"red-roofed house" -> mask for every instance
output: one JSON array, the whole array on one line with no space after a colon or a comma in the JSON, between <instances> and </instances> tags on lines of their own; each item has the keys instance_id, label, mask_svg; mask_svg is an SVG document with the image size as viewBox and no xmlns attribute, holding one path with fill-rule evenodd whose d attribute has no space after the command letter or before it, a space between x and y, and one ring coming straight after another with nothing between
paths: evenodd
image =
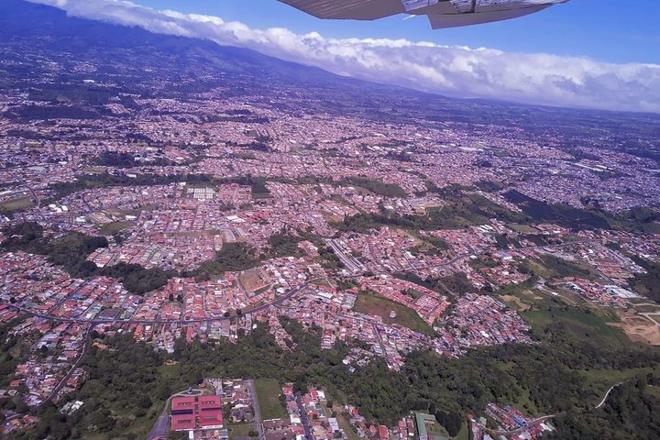
<instances>
[{"instance_id":1,"label":"red-roofed house","mask_svg":"<svg viewBox=\"0 0 660 440\"><path fill-rule=\"evenodd\" d=\"M386 425L379 425L378 430L378 435L379 439L384 440L388 440L389 438L389 431Z\"/></svg>"}]
</instances>

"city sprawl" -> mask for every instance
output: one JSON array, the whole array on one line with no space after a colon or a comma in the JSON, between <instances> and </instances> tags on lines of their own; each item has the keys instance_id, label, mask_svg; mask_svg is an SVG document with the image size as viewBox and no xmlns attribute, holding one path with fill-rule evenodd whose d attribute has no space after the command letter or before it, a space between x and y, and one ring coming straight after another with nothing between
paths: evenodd
<instances>
[{"instance_id":1,"label":"city sprawl","mask_svg":"<svg viewBox=\"0 0 660 440\"><path fill-rule=\"evenodd\" d=\"M547 301L608 312L632 341L660 345L659 319L648 281L659 262L658 208L660 204L657 133L649 132L645 115L602 115L573 125L574 110L534 109L545 122L535 123L516 105L450 101L419 94L364 85L336 78L339 86L311 88L307 83L284 82L271 72L259 80L239 70L218 74L201 68L192 79L181 66L141 72L140 62L118 64L59 53L45 57L37 46L22 46L20 40L0 47L0 70L10 77L29 65L35 74L23 82L0 88L0 319L5 326L3 336L26 344L12 359L9 381L0 396L17 396L30 409L64 402L89 379L83 360L90 350L107 349L103 341L122 334L172 356L181 344L238 343L257 329L265 329L284 352L296 349L296 339L287 330L291 320L319 333L321 349L347 346L342 362L352 373L380 358L393 373L401 371L409 354L427 350L455 360L476 348L515 344L535 346L539 340L525 314ZM263 424L265 438L346 438L323 391L315 388L296 394L291 384L279 384L289 415ZM473 415L473 438L499 434L515 438L541 438L547 419L527 419L517 409L492 403L486 411L502 428L489 429ZM413 437L428 416L413 412L393 426L372 424L350 405L343 408L360 436L380 439ZM4 432L18 431L37 422L29 415L7 419ZM241 388L241 378L224 384Z\"/></svg>"}]
</instances>

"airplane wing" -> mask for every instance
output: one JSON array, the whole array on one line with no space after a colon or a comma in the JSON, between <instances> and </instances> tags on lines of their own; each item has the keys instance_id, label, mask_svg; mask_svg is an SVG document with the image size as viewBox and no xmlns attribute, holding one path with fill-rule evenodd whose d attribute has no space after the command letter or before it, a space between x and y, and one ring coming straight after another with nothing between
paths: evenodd
<instances>
[{"instance_id":1,"label":"airplane wing","mask_svg":"<svg viewBox=\"0 0 660 440\"><path fill-rule=\"evenodd\" d=\"M465 26L511 19L535 13L554 5L568 0L450 0L428 11L428 17L433 29Z\"/></svg>"},{"instance_id":2,"label":"airplane wing","mask_svg":"<svg viewBox=\"0 0 660 440\"><path fill-rule=\"evenodd\" d=\"M374 20L403 13L414 15L427 15L433 29L471 25L503 20L519 17L537 12L559 3L563 3L570 0L278 0L319 18L328 19L341 19Z\"/></svg>"},{"instance_id":3,"label":"airplane wing","mask_svg":"<svg viewBox=\"0 0 660 440\"><path fill-rule=\"evenodd\" d=\"M405 12L403 5L401 0L280 0L280 1L310 14L316 17L326 19L343 19L374 20Z\"/></svg>"}]
</instances>

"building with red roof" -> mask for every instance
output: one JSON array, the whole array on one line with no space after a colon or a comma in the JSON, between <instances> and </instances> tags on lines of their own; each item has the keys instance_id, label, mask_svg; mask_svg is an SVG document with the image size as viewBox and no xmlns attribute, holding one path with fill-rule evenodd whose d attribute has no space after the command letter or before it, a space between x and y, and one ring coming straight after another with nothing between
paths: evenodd
<instances>
[{"instance_id":1,"label":"building with red roof","mask_svg":"<svg viewBox=\"0 0 660 440\"><path fill-rule=\"evenodd\" d=\"M172 399L171 404L172 415L179 414L193 414L195 409L196 398L192 396L177 396Z\"/></svg>"},{"instance_id":2,"label":"building with red roof","mask_svg":"<svg viewBox=\"0 0 660 440\"><path fill-rule=\"evenodd\" d=\"M176 431L193 430L196 428L196 424L194 415L172 415L171 420L171 427L172 431Z\"/></svg>"},{"instance_id":3,"label":"building with red roof","mask_svg":"<svg viewBox=\"0 0 660 440\"><path fill-rule=\"evenodd\" d=\"M218 429L223 427L222 402L220 396L177 396L171 399L171 427L172 431L180 431L203 430Z\"/></svg>"},{"instance_id":4,"label":"building with red roof","mask_svg":"<svg viewBox=\"0 0 660 440\"><path fill-rule=\"evenodd\" d=\"M208 410L221 409L222 407L221 398L218 396L200 396L197 401L200 410Z\"/></svg>"},{"instance_id":5,"label":"building with red roof","mask_svg":"<svg viewBox=\"0 0 660 440\"><path fill-rule=\"evenodd\" d=\"M386 425L379 425L378 428L378 438L381 440L388 440L389 438L389 431Z\"/></svg>"}]
</instances>

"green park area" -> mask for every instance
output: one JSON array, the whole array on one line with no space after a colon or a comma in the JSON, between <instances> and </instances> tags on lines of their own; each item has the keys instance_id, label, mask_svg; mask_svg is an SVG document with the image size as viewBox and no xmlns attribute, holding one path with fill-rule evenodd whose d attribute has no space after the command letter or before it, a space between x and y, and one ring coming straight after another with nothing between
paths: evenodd
<instances>
[{"instance_id":1,"label":"green park area","mask_svg":"<svg viewBox=\"0 0 660 440\"><path fill-rule=\"evenodd\" d=\"M279 382L273 379L255 379L255 387L258 401L261 411L262 419L266 420L286 417L287 413L280 400L281 388Z\"/></svg>"},{"instance_id":2,"label":"green park area","mask_svg":"<svg viewBox=\"0 0 660 440\"><path fill-rule=\"evenodd\" d=\"M366 314L380 316L386 324L397 324L425 334L433 335L433 329L424 321L419 316L416 312L405 306L385 298L377 296L371 293L365 292L359 294L354 307L355 312ZM391 316L394 311L395 317Z\"/></svg>"},{"instance_id":3,"label":"green park area","mask_svg":"<svg viewBox=\"0 0 660 440\"><path fill-rule=\"evenodd\" d=\"M132 226L134 223L127 221L115 221L108 223L104 224L100 229L101 234L105 236L113 235L118 233Z\"/></svg>"},{"instance_id":4,"label":"green park area","mask_svg":"<svg viewBox=\"0 0 660 440\"><path fill-rule=\"evenodd\" d=\"M33 207L34 205L31 198L27 196L9 200L0 203L0 214L8 214L24 210Z\"/></svg>"},{"instance_id":5,"label":"green park area","mask_svg":"<svg viewBox=\"0 0 660 440\"><path fill-rule=\"evenodd\" d=\"M256 437L255 432L255 428L253 423L238 423L234 424L230 422L227 426L229 432L229 436L230 440L236 439L237 438Z\"/></svg>"}]
</instances>

